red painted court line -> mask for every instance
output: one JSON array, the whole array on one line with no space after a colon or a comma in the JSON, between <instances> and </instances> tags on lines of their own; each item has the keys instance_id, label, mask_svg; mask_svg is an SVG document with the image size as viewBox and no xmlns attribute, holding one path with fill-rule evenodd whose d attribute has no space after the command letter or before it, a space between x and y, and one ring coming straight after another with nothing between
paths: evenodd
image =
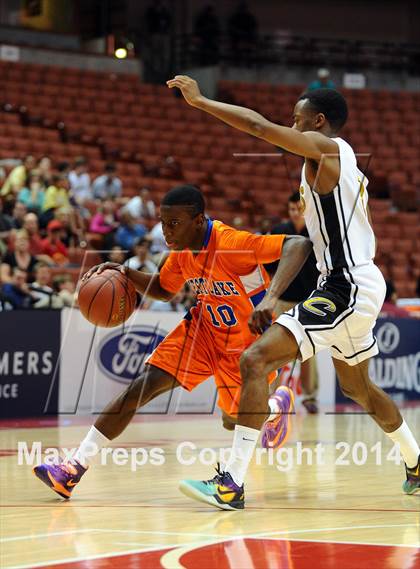
<instances>
[{"instance_id":1,"label":"red painted court line","mask_svg":"<svg viewBox=\"0 0 420 569\"><path fill-rule=\"evenodd\" d=\"M185 569L208 568L229 569L233 567L267 569L355 569L415 569L420 567L420 550L414 547L401 547L395 546L315 542L284 540L246 539L227 540L220 543L198 546L180 556L178 561ZM161 567L162 556L171 550L163 549L156 551L114 556L45 566L51 569L121 569L155 569Z\"/></svg>"}]
</instances>

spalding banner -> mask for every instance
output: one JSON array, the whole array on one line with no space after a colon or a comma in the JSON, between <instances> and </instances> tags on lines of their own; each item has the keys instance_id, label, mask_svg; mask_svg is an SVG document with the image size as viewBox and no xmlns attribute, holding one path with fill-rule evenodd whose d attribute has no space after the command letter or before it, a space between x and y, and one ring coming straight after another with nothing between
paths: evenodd
<instances>
[{"instance_id":1,"label":"spalding banner","mask_svg":"<svg viewBox=\"0 0 420 569\"><path fill-rule=\"evenodd\" d=\"M76 310L64 309L62 313L61 372L59 399L59 411L64 414L75 414L98 413L134 379L139 375L148 356L180 321L183 317L183 313L138 311L122 326L110 329L96 328L91 324ZM141 413L201 413L210 414L214 411L216 399L216 391L213 379L209 379L190 393L182 389L178 389L159 396L139 411Z\"/></svg>"},{"instance_id":2,"label":"spalding banner","mask_svg":"<svg viewBox=\"0 0 420 569\"><path fill-rule=\"evenodd\" d=\"M416 319L378 319L374 332L377 340L380 353L370 361L369 370L370 376L374 382L392 396L396 401L413 400L420 400L420 321ZM337 386L336 402L348 402Z\"/></svg>"},{"instance_id":3,"label":"spalding banner","mask_svg":"<svg viewBox=\"0 0 420 569\"><path fill-rule=\"evenodd\" d=\"M58 362L60 343L60 311L35 310L37 311L10 311L0 312L1 345L0 350L0 417L38 417L46 415L56 415L57 411L59 379L60 373Z\"/></svg>"}]
</instances>

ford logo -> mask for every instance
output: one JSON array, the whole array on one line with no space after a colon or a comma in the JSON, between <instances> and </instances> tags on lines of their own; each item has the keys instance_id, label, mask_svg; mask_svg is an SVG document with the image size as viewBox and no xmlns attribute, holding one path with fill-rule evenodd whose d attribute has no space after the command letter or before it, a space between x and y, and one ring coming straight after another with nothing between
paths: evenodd
<instances>
[{"instance_id":1,"label":"ford logo","mask_svg":"<svg viewBox=\"0 0 420 569\"><path fill-rule=\"evenodd\" d=\"M139 375L149 354L157 347L167 334L167 331L150 326L133 326L126 332L122 333L121 330L105 337L99 346L97 358L99 367L106 376L114 380L124 383L129 383Z\"/></svg>"},{"instance_id":2,"label":"ford logo","mask_svg":"<svg viewBox=\"0 0 420 569\"><path fill-rule=\"evenodd\" d=\"M382 353L388 354L394 351L399 344L400 340L400 334L399 330L397 326L391 322L387 322L378 329L377 334L376 333L379 348Z\"/></svg>"}]
</instances>

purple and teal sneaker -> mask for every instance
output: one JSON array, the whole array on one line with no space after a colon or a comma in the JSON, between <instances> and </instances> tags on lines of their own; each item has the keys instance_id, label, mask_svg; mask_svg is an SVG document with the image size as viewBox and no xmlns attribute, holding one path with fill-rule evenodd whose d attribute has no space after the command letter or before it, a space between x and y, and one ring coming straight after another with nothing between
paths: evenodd
<instances>
[{"instance_id":1,"label":"purple and teal sneaker","mask_svg":"<svg viewBox=\"0 0 420 569\"><path fill-rule=\"evenodd\" d=\"M291 417L294 412L294 394L292 390L285 386L279 386L270 399L270 401L274 401L280 414L272 420L268 420L264 423L263 428L262 441L261 443L263 448L278 448L285 444L290 433L291 428Z\"/></svg>"},{"instance_id":2,"label":"purple and teal sneaker","mask_svg":"<svg viewBox=\"0 0 420 569\"><path fill-rule=\"evenodd\" d=\"M416 467L409 468L405 464L406 471L406 475L407 479L403 484L403 491L407 494L411 495L420 491L420 455Z\"/></svg>"},{"instance_id":3,"label":"purple and teal sneaker","mask_svg":"<svg viewBox=\"0 0 420 569\"><path fill-rule=\"evenodd\" d=\"M238 486L233 480L229 473L221 471L219 464L216 469L217 474L213 479L205 481L186 480L182 480L179 485L180 491L189 497L198 501L203 502L224 510L237 510L244 509L244 486Z\"/></svg>"},{"instance_id":4,"label":"purple and teal sneaker","mask_svg":"<svg viewBox=\"0 0 420 569\"><path fill-rule=\"evenodd\" d=\"M51 465L45 463L35 467L33 469L34 474L43 482L62 497L66 499L69 499L73 490L87 469L75 460L71 462L64 462L59 464Z\"/></svg>"}]
</instances>

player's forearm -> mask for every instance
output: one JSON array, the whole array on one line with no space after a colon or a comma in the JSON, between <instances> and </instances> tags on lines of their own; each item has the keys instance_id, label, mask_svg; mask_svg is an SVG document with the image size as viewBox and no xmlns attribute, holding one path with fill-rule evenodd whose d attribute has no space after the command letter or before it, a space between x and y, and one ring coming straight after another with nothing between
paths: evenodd
<instances>
[{"instance_id":1,"label":"player's forearm","mask_svg":"<svg viewBox=\"0 0 420 569\"><path fill-rule=\"evenodd\" d=\"M283 246L282 255L278 266L267 293L269 297L276 299L280 298L283 293L294 279L297 275L306 261L312 250L312 242L307 238L299 236L287 237Z\"/></svg>"},{"instance_id":2,"label":"player's forearm","mask_svg":"<svg viewBox=\"0 0 420 569\"><path fill-rule=\"evenodd\" d=\"M127 275L139 293L158 300L169 301L174 295L160 286L159 273L151 274L131 269L127 269Z\"/></svg>"},{"instance_id":3,"label":"player's forearm","mask_svg":"<svg viewBox=\"0 0 420 569\"><path fill-rule=\"evenodd\" d=\"M202 96L194 106L214 116L220 120L239 130L258 137L261 136L261 126L266 119L260 114L250 109L243 107L212 100Z\"/></svg>"}]
</instances>

